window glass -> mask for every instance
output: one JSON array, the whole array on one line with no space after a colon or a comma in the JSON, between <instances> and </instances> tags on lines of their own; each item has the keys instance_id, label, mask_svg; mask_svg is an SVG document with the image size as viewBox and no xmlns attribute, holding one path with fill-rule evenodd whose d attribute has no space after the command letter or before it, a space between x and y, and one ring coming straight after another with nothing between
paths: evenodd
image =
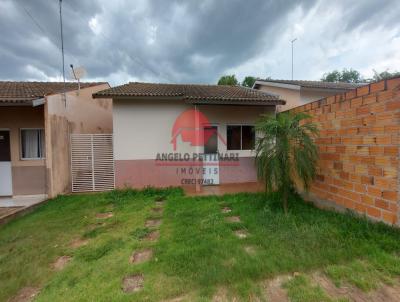
<instances>
[{"instance_id":1,"label":"window glass","mask_svg":"<svg viewBox=\"0 0 400 302\"><path fill-rule=\"evenodd\" d=\"M205 127L204 130L204 137L205 141L204 148L204 153L207 154L211 154L218 153L218 139L217 130L218 130L216 126L213 126L209 127Z\"/></svg>"},{"instance_id":2,"label":"window glass","mask_svg":"<svg viewBox=\"0 0 400 302\"><path fill-rule=\"evenodd\" d=\"M241 148L241 126L229 126L228 124L227 129L227 150L240 150Z\"/></svg>"},{"instance_id":3,"label":"window glass","mask_svg":"<svg viewBox=\"0 0 400 302\"><path fill-rule=\"evenodd\" d=\"M39 159L45 157L45 148L44 129L22 129L21 132L21 153L22 159Z\"/></svg>"},{"instance_id":4,"label":"window glass","mask_svg":"<svg viewBox=\"0 0 400 302\"><path fill-rule=\"evenodd\" d=\"M253 150L255 147L255 135L254 126L242 126L242 150Z\"/></svg>"}]
</instances>

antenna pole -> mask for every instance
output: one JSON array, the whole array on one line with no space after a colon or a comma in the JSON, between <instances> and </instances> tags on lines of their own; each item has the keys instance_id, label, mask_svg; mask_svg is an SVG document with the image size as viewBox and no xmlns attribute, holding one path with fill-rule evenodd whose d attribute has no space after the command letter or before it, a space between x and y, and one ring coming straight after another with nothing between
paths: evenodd
<instances>
[{"instance_id":1,"label":"antenna pole","mask_svg":"<svg viewBox=\"0 0 400 302\"><path fill-rule=\"evenodd\" d=\"M293 81L294 69L294 42L298 39L296 38L292 40L291 41L291 55L292 59L291 70L291 78Z\"/></svg>"},{"instance_id":2,"label":"antenna pole","mask_svg":"<svg viewBox=\"0 0 400 302\"><path fill-rule=\"evenodd\" d=\"M65 104L66 107L66 91L65 72L65 67L64 50L63 31L62 11L62 0L59 0L59 8L60 22L60 26L61 44L62 62L62 71L64 87L63 95Z\"/></svg>"}]
</instances>

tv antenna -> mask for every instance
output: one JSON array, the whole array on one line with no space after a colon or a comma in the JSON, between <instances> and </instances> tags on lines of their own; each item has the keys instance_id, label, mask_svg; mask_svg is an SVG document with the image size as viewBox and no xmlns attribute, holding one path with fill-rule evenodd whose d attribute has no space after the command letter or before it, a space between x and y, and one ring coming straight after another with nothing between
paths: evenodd
<instances>
[{"instance_id":1,"label":"tv antenna","mask_svg":"<svg viewBox=\"0 0 400 302\"><path fill-rule=\"evenodd\" d=\"M291 64L292 62L291 67L291 79L293 80L294 69L293 65L294 67L294 43L297 39L298 38L293 38L295 39L291 40L291 54L292 60Z\"/></svg>"},{"instance_id":2,"label":"tv antenna","mask_svg":"<svg viewBox=\"0 0 400 302\"><path fill-rule=\"evenodd\" d=\"M82 67L78 67L74 68L73 64L70 64L71 70L71 77L77 81L78 83L78 94L80 90L80 80L85 76L86 72L86 70Z\"/></svg>"}]
</instances>

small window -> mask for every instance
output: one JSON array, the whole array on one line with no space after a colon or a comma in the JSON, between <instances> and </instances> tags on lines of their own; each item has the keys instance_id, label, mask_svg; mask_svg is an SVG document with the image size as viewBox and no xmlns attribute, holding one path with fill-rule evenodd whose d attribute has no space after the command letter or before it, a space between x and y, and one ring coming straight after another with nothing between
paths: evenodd
<instances>
[{"instance_id":1,"label":"small window","mask_svg":"<svg viewBox=\"0 0 400 302\"><path fill-rule=\"evenodd\" d=\"M21 129L21 159L43 159L45 156L45 138L43 129Z\"/></svg>"},{"instance_id":2,"label":"small window","mask_svg":"<svg viewBox=\"0 0 400 302\"><path fill-rule=\"evenodd\" d=\"M227 150L253 150L255 147L255 133L254 126L240 126L227 125Z\"/></svg>"}]
</instances>

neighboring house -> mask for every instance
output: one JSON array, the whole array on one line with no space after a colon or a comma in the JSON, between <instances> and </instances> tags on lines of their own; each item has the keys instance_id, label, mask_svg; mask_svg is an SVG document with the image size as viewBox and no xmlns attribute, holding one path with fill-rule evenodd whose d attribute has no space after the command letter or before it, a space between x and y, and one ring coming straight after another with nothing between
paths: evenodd
<instances>
[{"instance_id":1,"label":"neighboring house","mask_svg":"<svg viewBox=\"0 0 400 302\"><path fill-rule=\"evenodd\" d=\"M0 196L39 195L45 195L52 197L58 194L71 191L70 145L70 133L112 133L112 100L93 99L91 94L110 87L108 83L80 83L80 90L77 83L65 83L66 91L64 96L64 83L48 82L22 82L2 81L0 85Z\"/></svg>"},{"instance_id":2,"label":"neighboring house","mask_svg":"<svg viewBox=\"0 0 400 302\"><path fill-rule=\"evenodd\" d=\"M243 87L231 86L175 84L130 83L95 93L93 98L113 98L113 117L115 172L115 184L117 188L155 186L161 187L170 186L256 182L257 178L254 156L255 133L254 126L257 119L264 113L275 113L275 106L284 103L278 96Z\"/></svg>"},{"instance_id":3,"label":"neighboring house","mask_svg":"<svg viewBox=\"0 0 400 302\"><path fill-rule=\"evenodd\" d=\"M330 96L346 92L358 87L366 85L365 83L346 83L332 82L312 81L290 80L257 80L252 88L270 93L278 94L282 99L286 100L286 104L282 106L277 106L277 111L281 112L299 106Z\"/></svg>"}]
</instances>

